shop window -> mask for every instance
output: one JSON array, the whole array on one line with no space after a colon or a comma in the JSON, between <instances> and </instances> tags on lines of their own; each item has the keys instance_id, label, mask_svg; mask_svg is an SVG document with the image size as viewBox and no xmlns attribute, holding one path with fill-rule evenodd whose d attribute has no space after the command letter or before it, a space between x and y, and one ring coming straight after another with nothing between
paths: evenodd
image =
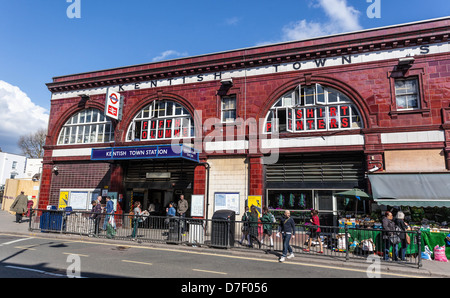
<instances>
[{"instance_id":1,"label":"shop window","mask_svg":"<svg viewBox=\"0 0 450 298\"><path fill-rule=\"evenodd\" d=\"M58 139L58 145L84 144L93 143L105 143L114 141L114 129L109 119L105 116L103 112L97 109L87 109L76 114L69 119L61 129Z\"/></svg>"},{"instance_id":2,"label":"shop window","mask_svg":"<svg viewBox=\"0 0 450 298\"><path fill-rule=\"evenodd\" d=\"M397 110L403 110L420 109L420 99L418 87L418 81L417 77L412 79L395 79L395 91Z\"/></svg>"},{"instance_id":3,"label":"shop window","mask_svg":"<svg viewBox=\"0 0 450 298\"><path fill-rule=\"evenodd\" d=\"M230 122L235 122L237 113L236 112L236 97L235 95L231 95L229 96L223 96L221 99L221 120L223 123Z\"/></svg>"},{"instance_id":4,"label":"shop window","mask_svg":"<svg viewBox=\"0 0 450 298\"><path fill-rule=\"evenodd\" d=\"M288 132L297 133L313 131L329 131L351 129L358 129L362 128L362 120L359 112L357 108L347 96L336 90L319 84L303 87L299 86L294 90L287 93L277 100L267 114L265 122L265 133L280 132L278 133Z\"/></svg>"},{"instance_id":5,"label":"shop window","mask_svg":"<svg viewBox=\"0 0 450 298\"><path fill-rule=\"evenodd\" d=\"M170 101L155 101L140 110L131 123L127 133L127 141L142 141L164 139L189 138L194 136L194 126L192 118L188 111L180 104Z\"/></svg>"},{"instance_id":6,"label":"shop window","mask_svg":"<svg viewBox=\"0 0 450 298\"><path fill-rule=\"evenodd\" d=\"M285 209L292 210L308 210L313 208L313 194L311 190L291 190L293 191L285 190L270 190L268 193L268 208L274 210L278 209L285 210Z\"/></svg>"}]
</instances>

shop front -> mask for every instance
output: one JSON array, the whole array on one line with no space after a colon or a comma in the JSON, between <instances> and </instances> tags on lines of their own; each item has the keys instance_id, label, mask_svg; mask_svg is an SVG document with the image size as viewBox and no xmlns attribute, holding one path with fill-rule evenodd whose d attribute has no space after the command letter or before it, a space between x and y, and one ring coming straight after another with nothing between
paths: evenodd
<instances>
[{"instance_id":1,"label":"shop front","mask_svg":"<svg viewBox=\"0 0 450 298\"><path fill-rule=\"evenodd\" d=\"M297 154L283 155L277 164L266 166L266 194L269 209L276 213L281 213L285 210L290 210L296 216L301 218L309 215L311 208L320 212L321 224L329 226L336 225L338 218L347 214L365 214L368 210L369 204L352 197L335 196L339 192L356 187L365 188L364 169L364 161L363 154L359 152L341 154Z\"/></svg>"}]
</instances>

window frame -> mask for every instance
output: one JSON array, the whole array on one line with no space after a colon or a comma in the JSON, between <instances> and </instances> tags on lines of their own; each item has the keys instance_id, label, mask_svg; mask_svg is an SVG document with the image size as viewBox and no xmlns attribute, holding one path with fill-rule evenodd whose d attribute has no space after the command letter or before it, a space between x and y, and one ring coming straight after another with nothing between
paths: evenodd
<instances>
[{"instance_id":1,"label":"window frame","mask_svg":"<svg viewBox=\"0 0 450 298\"><path fill-rule=\"evenodd\" d=\"M163 100L159 101L154 101L149 104L144 106L135 116L128 127L126 134L126 142L157 141L190 138L195 137L195 130L193 118L188 109L178 102L170 100ZM143 115L147 108L149 112L147 116ZM171 108L170 115L168 112L169 105ZM139 130L139 137L136 136L137 130ZM164 105L164 109L161 109L161 105ZM170 129L170 136L168 136L168 132ZM160 136L160 131L163 134Z\"/></svg>"},{"instance_id":2,"label":"window frame","mask_svg":"<svg viewBox=\"0 0 450 298\"><path fill-rule=\"evenodd\" d=\"M89 108L77 112L69 117L69 118L61 128L56 142L57 146L81 145L88 144L93 144L110 143L114 142L115 135L114 126L110 119L104 115L104 112L96 108ZM92 126L95 126L95 132L94 141L91 143L92 135ZM108 131L105 130L106 127L110 127ZM89 116L90 122L86 121ZM109 140L105 142L106 138ZM100 134L104 134L101 137Z\"/></svg>"},{"instance_id":3,"label":"window frame","mask_svg":"<svg viewBox=\"0 0 450 298\"><path fill-rule=\"evenodd\" d=\"M263 134L271 134L275 132L282 133L295 133L322 132L326 132L344 130L351 130L362 129L364 125L359 109L350 98L338 90L334 88L315 83L305 87L314 92L311 97L314 101L306 103L305 92L301 85L279 97L277 101L272 105L265 117ZM294 101L294 105L286 106L284 100L290 93L294 100L297 94L299 99ZM286 123L279 123L278 110L286 110ZM336 93L335 97L336 101L329 102L328 93ZM321 90L325 93L321 97L322 100L319 103L317 91ZM331 116L330 107L336 107L335 116ZM310 113L312 109L314 117L307 117L307 111ZM347 126L343 127L343 118L347 118ZM343 107L345 107L347 115L341 115ZM338 119L338 121L333 121L333 125L338 125L338 127L332 127L331 119ZM297 121L301 121L301 129L297 129ZM271 131L268 131L268 123L271 123ZM273 116L269 122L268 120L271 112ZM301 116L299 119L298 112L301 109ZM321 108L324 113L318 113ZM286 126L285 130L281 131L279 130ZM289 121L291 121L291 128L289 128ZM289 111L291 111L291 117L289 117ZM273 123L278 122L276 126Z\"/></svg>"},{"instance_id":4,"label":"window frame","mask_svg":"<svg viewBox=\"0 0 450 298\"><path fill-rule=\"evenodd\" d=\"M235 94L231 94L229 95L225 95L220 97L220 119L222 124L232 123L236 122L237 116L237 95ZM227 99L233 99L234 101L234 108L232 109L224 109L224 100L226 100ZM227 112L231 112L229 111L234 111L234 115L235 115L234 119L232 118L230 118L224 119L224 113ZM233 120L228 120L231 119Z\"/></svg>"},{"instance_id":5,"label":"window frame","mask_svg":"<svg viewBox=\"0 0 450 298\"><path fill-rule=\"evenodd\" d=\"M420 82L418 77L414 76L410 77L404 78L395 78L394 81L394 93L396 109L398 111L410 111L419 110L422 108L421 101L420 89L419 84ZM397 82L401 82L400 81L405 83L408 82L414 81L415 83L415 92L413 93L398 94L397 89ZM416 95L416 98L417 106L413 107L409 107L408 105L408 101L407 97L412 95ZM400 108L399 105L399 97L405 97L406 108Z\"/></svg>"}]
</instances>

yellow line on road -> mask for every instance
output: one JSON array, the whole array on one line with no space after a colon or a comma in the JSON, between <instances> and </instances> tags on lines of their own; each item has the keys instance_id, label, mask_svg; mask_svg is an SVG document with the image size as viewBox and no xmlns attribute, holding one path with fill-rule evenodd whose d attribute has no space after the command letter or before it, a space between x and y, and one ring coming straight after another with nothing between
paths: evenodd
<instances>
[{"instance_id":1,"label":"yellow line on road","mask_svg":"<svg viewBox=\"0 0 450 298\"><path fill-rule=\"evenodd\" d=\"M197 269L191 269L194 271L201 272L210 273L215 274L226 275L229 273L219 272L212 271Z\"/></svg>"},{"instance_id":2,"label":"yellow line on road","mask_svg":"<svg viewBox=\"0 0 450 298\"><path fill-rule=\"evenodd\" d=\"M142 262L136 261L126 260L122 260L122 262L132 263L146 265L154 265L151 263Z\"/></svg>"},{"instance_id":3,"label":"yellow line on road","mask_svg":"<svg viewBox=\"0 0 450 298\"><path fill-rule=\"evenodd\" d=\"M22 246L16 246L15 248L19 249L30 250L37 250L35 248Z\"/></svg>"},{"instance_id":4,"label":"yellow line on road","mask_svg":"<svg viewBox=\"0 0 450 298\"><path fill-rule=\"evenodd\" d=\"M62 254L67 255L76 255L82 257L89 257L89 255L85 255L76 253L69 253L65 252Z\"/></svg>"}]
</instances>

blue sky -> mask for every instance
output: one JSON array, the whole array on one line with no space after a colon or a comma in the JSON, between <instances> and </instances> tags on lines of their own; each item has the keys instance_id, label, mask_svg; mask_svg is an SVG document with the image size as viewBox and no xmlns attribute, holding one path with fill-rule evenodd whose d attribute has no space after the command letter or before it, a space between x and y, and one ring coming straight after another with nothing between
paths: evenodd
<instances>
[{"instance_id":1,"label":"blue sky","mask_svg":"<svg viewBox=\"0 0 450 298\"><path fill-rule=\"evenodd\" d=\"M46 127L50 106L50 93L44 84L52 81L52 77L57 76L183 57L192 56L266 44L392 25L448 16L450 15L450 5L448 0L289 0L282 1L252 0L230 0L226 1L208 0L178 1L120 0L80 0L81 18L69 18L66 12L71 0L0 0L0 102L3 120L0 124L0 146L5 152L20 153L16 145L18 136L34 132L38 127ZM381 9L381 18L368 18L367 9L374 1L379 1Z\"/></svg>"}]
</instances>

